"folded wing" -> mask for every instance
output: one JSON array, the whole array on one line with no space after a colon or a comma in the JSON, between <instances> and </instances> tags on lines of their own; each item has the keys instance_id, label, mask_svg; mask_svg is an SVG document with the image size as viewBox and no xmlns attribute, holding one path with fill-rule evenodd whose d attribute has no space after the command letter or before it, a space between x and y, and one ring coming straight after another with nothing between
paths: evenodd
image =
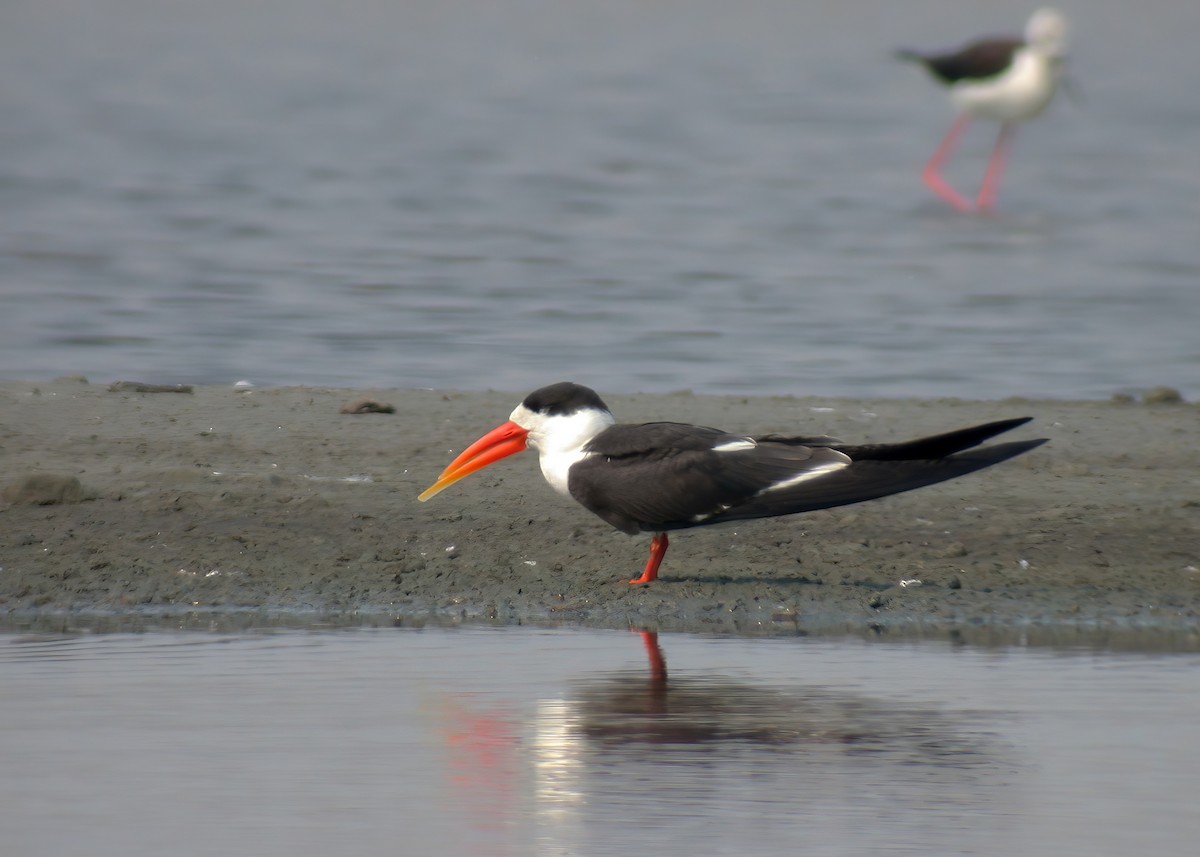
<instances>
[{"instance_id":1,"label":"folded wing","mask_svg":"<svg viewBox=\"0 0 1200 857\"><path fill-rule=\"evenodd\" d=\"M614 526L626 532L675 530L729 521L793 514L873 499L944 481L996 464L1040 445L1044 440L1023 441L970 450L989 438L1028 422L1028 417L991 423L898 444L845 445L828 438L799 438L774 435L743 437L708 428L672 423L614 426L597 436L586 449L592 455L572 468L569 488L576 500Z\"/></svg>"}]
</instances>

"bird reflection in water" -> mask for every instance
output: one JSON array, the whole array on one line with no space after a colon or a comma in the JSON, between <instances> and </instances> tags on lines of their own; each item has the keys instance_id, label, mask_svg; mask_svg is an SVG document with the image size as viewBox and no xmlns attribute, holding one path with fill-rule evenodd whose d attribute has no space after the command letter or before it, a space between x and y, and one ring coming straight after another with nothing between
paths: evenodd
<instances>
[{"instance_id":1,"label":"bird reflection in water","mask_svg":"<svg viewBox=\"0 0 1200 857\"><path fill-rule=\"evenodd\" d=\"M481 709L471 696L453 696L442 725L451 757L452 792L468 821L479 833L509 827L513 838L534 835L537 842L559 849L595 838L608 821L653 806L655 815L699 818L778 811L794 826L809 804L815 814L833 798L886 815L919 809L931 793L956 795L937 812L952 813L983 802L1011 773L992 737L972 729L960 718L829 688L788 686L765 687L756 682L707 673L671 676L655 631L640 630L649 665L645 671L600 674L585 679L560 697L536 700L521 713L492 706ZM506 853L495 835L488 837L489 853ZM529 853L529 842L511 845L511 853Z\"/></svg>"},{"instance_id":2,"label":"bird reflection in water","mask_svg":"<svg viewBox=\"0 0 1200 857\"><path fill-rule=\"evenodd\" d=\"M733 741L772 745L834 745L850 751L900 750L931 760L949 751L960 762L965 748L953 741L954 730L932 711L906 712L866 697L817 687L784 689L768 687L714 674L668 678L666 660L655 632L642 629L640 633L650 662L648 674L611 674L583 682L572 696L572 731L593 744L692 744Z\"/></svg>"}]
</instances>

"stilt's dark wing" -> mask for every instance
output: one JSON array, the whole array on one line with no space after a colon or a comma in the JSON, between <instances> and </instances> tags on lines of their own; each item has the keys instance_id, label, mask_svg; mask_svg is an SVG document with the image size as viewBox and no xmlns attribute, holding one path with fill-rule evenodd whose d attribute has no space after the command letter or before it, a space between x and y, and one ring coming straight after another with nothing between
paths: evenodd
<instances>
[{"instance_id":1,"label":"stilt's dark wing","mask_svg":"<svg viewBox=\"0 0 1200 857\"><path fill-rule=\"evenodd\" d=\"M998 75L1010 66L1015 52L1025 45L1021 39L1000 38L977 41L957 51L940 54L926 54L911 50L897 50L897 58L920 62L940 81L950 84L963 80L981 80Z\"/></svg>"}]
</instances>

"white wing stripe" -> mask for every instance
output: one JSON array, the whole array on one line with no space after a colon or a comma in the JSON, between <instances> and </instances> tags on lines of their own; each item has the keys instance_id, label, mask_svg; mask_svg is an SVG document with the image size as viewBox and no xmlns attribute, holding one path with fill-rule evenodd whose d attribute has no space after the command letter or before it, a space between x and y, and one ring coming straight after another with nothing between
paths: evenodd
<instances>
[{"instance_id":1,"label":"white wing stripe","mask_svg":"<svg viewBox=\"0 0 1200 857\"><path fill-rule=\"evenodd\" d=\"M718 445L712 448L712 451L718 453L744 451L756 448L758 444L752 438L741 438Z\"/></svg>"},{"instance_id":2,"label":"white wing stripe","mask_svg":"<svg viewBox=\"0 0 1200 857\"><path fill-rule=\"evenodd\" d=\"M817 478L842 469L850 465L848 461L832 461L802 472L773 484L759 491L756 496L760 496L769 492L784 490L809 480Z\"/></svg>"}]
</instances>

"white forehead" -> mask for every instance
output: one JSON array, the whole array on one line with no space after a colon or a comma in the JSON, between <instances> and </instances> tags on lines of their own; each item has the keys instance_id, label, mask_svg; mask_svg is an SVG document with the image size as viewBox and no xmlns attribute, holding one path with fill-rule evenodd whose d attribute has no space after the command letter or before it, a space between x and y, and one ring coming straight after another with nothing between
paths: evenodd
<instances>
[{"instance_id":1,"label":"white forehead","mask_svg":"<svg viewBox=\"0 0 1200 857\"><path fill-rule=\"evenodd\" d=\"M601 431L615 423L615 419L610 412L590 408L578 410L570 414L547 414L533 411L521 404L514 409L509 418L513 422L529 431L528 446L541 451L559 451L579 449Z\"/></svg>"},{"instance_id":2,"label":"white forehead","mask_svg":"<svg viewBox=\"0 0 1200 857\"><path fill-rule=\"evenodd\" d=\"M529 409L523 404L519 404L512 412L509 417L509 420L530 431L542 424L545 418L540 414Z\"/></svg>"}]
</instances>

